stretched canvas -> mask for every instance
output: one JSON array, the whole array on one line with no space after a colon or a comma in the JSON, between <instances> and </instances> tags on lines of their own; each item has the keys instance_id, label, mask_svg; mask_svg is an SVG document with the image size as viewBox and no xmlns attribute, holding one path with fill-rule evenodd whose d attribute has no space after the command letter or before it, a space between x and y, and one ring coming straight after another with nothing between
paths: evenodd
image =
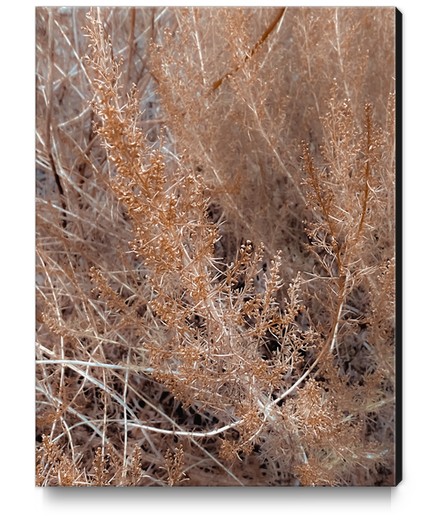
<instances>
[{"instance_id":1,"label":"stretched canvas","mask_svg":"<svg viewBox=\"0 0 431 515\"><path fill-rule=\"evenodd\" d=\"M400 283L396 283L401 235L395 231L400 218L400 103L401 98L400 13L392 7L96 7L37 7L36 14L36 484L40 486L110 487L125 486L395 486L401 480Z\"/></svg>"}]
</instances>

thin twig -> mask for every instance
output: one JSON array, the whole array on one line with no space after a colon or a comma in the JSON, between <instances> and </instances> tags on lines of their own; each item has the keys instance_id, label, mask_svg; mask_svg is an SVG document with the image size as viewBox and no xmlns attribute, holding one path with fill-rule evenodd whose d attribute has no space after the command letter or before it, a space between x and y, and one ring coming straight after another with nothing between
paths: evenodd
<instances>
[{"instance_id":1,"label":"thin twig","mask_svg":"<svg viewBox=\"0 0 431 515\"><path fill-rule=\"evenodd\" d=\"M238 65L234 71L226 73L223 77L213 83L212 90L214 91L221 85L224 80L238 71L247 61L253 57L253 56L268 37L274 29L282 17L285 11L286 7L282 7L279 11L273 20L264 33L259 39L250 53L247 55L242 63Z\"/></svg>"}]
</instances>

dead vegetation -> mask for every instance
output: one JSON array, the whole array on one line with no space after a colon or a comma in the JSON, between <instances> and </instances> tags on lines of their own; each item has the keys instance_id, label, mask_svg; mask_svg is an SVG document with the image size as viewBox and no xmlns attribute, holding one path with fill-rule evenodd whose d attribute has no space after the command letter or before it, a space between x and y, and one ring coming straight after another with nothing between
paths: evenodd
<instances>
[{"instance_id":1,"label":"dead vegetation","mask_svg":"<svg viewBox=\"0 0 431 515\"><path fill-rule=\"evenodd\" d=\"M36 484L40 486L221 486L226 485L309 486L394 485L395 464L395 114L394 53L395 9L387 8L154 8L36 8L36 179L37 183L36 308L36 395L37 405Z\"/></svg>"}]
</instances>

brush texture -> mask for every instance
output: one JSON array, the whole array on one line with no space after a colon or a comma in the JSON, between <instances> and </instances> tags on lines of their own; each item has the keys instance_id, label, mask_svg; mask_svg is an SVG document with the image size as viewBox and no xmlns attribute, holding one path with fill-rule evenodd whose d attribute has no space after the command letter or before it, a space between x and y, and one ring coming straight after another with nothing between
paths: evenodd
<instances>
[{"instance_id":1,"label":"brush texture","mask_svg":"<svg viewBox=\"0 0 431 515\"><path fill-rule=\"evenodd\" d=\"M36 484L40 486L221 486L226 485L307 486L394 485L395 462L395 64L395 9L385 8L132 8L36 8L36 66L37 266L36 391L37 411Z\"/></svg>"}]
</instances>

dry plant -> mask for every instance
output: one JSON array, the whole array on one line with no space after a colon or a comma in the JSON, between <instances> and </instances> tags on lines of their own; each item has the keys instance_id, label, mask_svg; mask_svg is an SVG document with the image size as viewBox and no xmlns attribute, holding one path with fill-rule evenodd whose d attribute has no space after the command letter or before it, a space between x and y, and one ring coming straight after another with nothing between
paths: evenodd
<instances>
[{"instance_id":1,"label":"dry plant","mask_svg":"<svg viewBox=\"0 0 431 515\"><path fill-rule=\"evenodd\" d=\"M40 486L314 486L395 485L395 9L384 8L131 8L37 8L36 13L36 177L37 181L36 484Z\"/></svg>"}]
</instances>

